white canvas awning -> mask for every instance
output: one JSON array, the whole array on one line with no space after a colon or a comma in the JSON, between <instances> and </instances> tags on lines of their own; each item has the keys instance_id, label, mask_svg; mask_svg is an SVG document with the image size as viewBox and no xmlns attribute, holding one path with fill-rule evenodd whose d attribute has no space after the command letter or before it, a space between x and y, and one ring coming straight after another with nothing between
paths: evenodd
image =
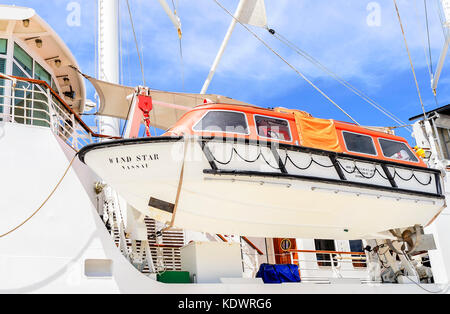
<instances>
[{"instance_id":1,"label":"white canvas awning","mask_svg":"<svg viewBox=\"0 0 450 314\"><path fill-rule=\"evenodd\" d=\"M165 130L173 126L185 113L193 108L206 102L211 103L222 103L229 104L250 105L225 96L210 94L205 95L186 93L167 92L156 90L151 90L150 94L153 101L153 109L150 116L152 126ZM127 119L132 100L130 96L134 93L135 88L111 83L103 81L84 75L94 86L99 96L100 102L100 106L98 111L98 115Z\"/></svg>"}]
</instances>

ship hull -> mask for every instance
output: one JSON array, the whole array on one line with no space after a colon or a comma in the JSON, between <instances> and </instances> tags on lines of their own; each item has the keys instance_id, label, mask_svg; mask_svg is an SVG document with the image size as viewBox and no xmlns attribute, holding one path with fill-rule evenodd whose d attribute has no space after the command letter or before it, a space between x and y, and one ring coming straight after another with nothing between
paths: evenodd
<instances>
[{"instance_id":1,"label":"ship hull","mask_svg":"<svg viewBox=\"0 0 450 314\"><path fill-rule=\"evenodd\" d=\"M296 147L274 146L267 142L255 143L230 139L160 137L156 138L126 140L90 145L80 152L81 159L118 192L133 207L148 216L179 228L212 233L233 234L261 237L331 238L336 239L387 238L387 230L428 224L444 207L440 174L436 170L375 162L361 158L355 159L333 153Z\"/></svg>"}]
</instances>

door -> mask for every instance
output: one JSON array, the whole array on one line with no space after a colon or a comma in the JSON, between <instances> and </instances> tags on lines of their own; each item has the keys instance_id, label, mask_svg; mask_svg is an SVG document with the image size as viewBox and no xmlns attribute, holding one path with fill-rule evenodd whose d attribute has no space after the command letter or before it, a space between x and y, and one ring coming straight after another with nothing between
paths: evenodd
<instances>
[{"instance_id":1,"label":"door","mask_svg":"<svg viewBox=\"0 0 450 314\"><path fill-rule=\"evenodd\" d=\"M296 239L294 238L274 238L273 241L274 246L275 258L277 264L298 264L298 254L293 252L291 254L290 250L297 250Z\"/></svg>"}]
</instances>

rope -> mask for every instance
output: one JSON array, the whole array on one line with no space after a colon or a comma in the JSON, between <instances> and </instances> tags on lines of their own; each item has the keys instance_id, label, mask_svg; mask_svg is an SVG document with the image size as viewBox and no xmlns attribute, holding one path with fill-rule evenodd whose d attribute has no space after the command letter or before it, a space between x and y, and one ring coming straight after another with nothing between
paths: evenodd
<instances>
[{"instance_id":1,"label":"rope","mask_svg":"<svg viewBox=\"0 0 450 314\"><path fill-rule=\"evenodd\" d=\"M129 2L129 0L126 0L127 5L129 14L130 21L132 28L133 34L137 52L139 59L142 77L143 84L144 86L146 85L145 80L144 69L142 61L138 43L135 30L134 25L132 14Z\"/></svg>"},{"instance_id":2,"label":"rope","mask_svg":"<svg viewBox=\"0 0 450 314\"><path fill-rule=\"evenodd\" d=\"M359 125L359 123L349 114L335 102L325 93L311 81L301 72L291 64L276 51L254 32L233 15L233 14L220 4L219 0L212 0L230 16L235 20L251 34L259 41L268 49L293 70L304 80L309 84L324 97L356 124Z\"/></svg>"},{"instance_id":3,"label":"rope","mask_svg":"<svg viewBox=\"0 0 450 314\"><path fill-rule=\"evenodd\" d=\"M272 35L278 40L285 45L314 65L319 68L342 85L376 109L399 125L405 125L405 123L399 118L376 102L364 93L335 73L328 68L312 56L305 51L300 48L290 41L285 37L272 29L267 28L268 32ZM411 131L413 129L407 128Z\"/></svg>"},{"instance_id":4,"label":"rope","mask_svg":"<svg viewBox=\"0 0 450 314\"><path fill-rule=\"evenodd\" d=\"M165 228L160 232L163 232L169 230L174 226L175 222L176 214L178 207L184 179L184 173L186 158L188 146L190 139L186 137L185 136L184 141L185 141L182 165L179 178L174 206L174 211L173 209L170 225Z\"/></svg>"},{"instance_id":5,"label":"rope","mask_svg":"<svg viewBox=\"0 0 450 314\"><path fill-rule=\"evenodd\" d=\"M56 185L50 193L39 207L26 219L21 223L7 232L3 234L0 235L0 238L6 237L20 228L33 218L45 205L48 201L54 194L67 174L76 158L78 154L79 153L76 153L69 164L64 173Z\"/></svg>"},{"instance_id":6,"label":"rope","mask_svg":"<svg viewBox=\"0 0 450 314\"><path fill-rule=\"evenodd\" d=\"M418 95L422 109L424 116L425 120L427 119L425 110L421 95L420 90L415 72L415 71L412 60L411 55L406 38L405 32L403 26L399 11L396 0L393 0L397 15L399 23L402 33L409 59L410 64L414 78L415 83Z\"/></svg>"}]
</instances>

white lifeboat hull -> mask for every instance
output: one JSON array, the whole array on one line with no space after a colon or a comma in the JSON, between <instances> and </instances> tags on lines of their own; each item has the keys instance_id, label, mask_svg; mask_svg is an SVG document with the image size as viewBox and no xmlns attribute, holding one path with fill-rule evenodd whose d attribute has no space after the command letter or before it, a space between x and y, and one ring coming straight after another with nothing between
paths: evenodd
<instances>
[{"instance_id":1,"label":"white lifeboat hull","mask_svg":"<svg viewBox=\"0 0 450 314\"><path fill-rule=\"evenodd\" d=\"M183 229L213 233L242 235L260 237L285 237L339 239L363 239L386 238L387 230L427 224L445 207L441 176L437 170L383 163L332 153L291 146L270 147L265 143L253 143L241 141L226 142L222 139L182 138L159 137L108 142L85 147L80 153L80 158L119 193L132 206L147 216Z\"/></svg>"}]
</instances>

